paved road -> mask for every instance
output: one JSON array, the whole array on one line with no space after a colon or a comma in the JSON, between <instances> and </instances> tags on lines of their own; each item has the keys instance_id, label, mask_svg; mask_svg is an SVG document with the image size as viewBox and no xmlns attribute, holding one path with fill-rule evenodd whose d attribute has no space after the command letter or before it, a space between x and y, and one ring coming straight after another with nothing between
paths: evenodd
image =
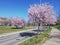
<instances>
[{"instance_id":1,"label":"paved road","mask_svg":"<svg viewBox=\"0 0 60 45\"><path fill-rule=\"evenodd\" d=\"M48 39L43 45L60 45L60 31L58 29L54 28L53 27L50 35Z\"/></svg>"},{"instance_id":2,"label":"paved road","mask_svg":"<svg viewBox=\"0 0 60 45\"><path fill-rule=\"evenodd\" d=\"M27 39L31 38L33 36L39 34L37 33L42 31L32 30L30 31L22 32L18 33L5 36L1 36L0 39L0 45L15 45L19 43L20 41L20 43Z\"/></svg>"}]
</instances>

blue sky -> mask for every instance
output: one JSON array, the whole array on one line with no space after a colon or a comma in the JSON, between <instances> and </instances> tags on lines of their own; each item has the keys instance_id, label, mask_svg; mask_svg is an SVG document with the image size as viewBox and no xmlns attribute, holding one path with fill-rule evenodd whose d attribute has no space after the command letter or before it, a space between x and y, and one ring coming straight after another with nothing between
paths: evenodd
<instances>
[{"instance_id":1,"label":"blue sky","mask_svg":"<svg viewBox=\"0 0 60 45\"><path fill-rule=\"evenodd\" d=\"M57 14L60 9L60 0L0 0L0 17L5 17L10 18L14 16L20 17L21 18L25 18L23 19L28 20L28 9L30 5L35 4L39 4L41 1L41 3L45 3L45 2L50 4L54 6L54 10L56 11L56 16Z\"/></svg>"}]
</instances>

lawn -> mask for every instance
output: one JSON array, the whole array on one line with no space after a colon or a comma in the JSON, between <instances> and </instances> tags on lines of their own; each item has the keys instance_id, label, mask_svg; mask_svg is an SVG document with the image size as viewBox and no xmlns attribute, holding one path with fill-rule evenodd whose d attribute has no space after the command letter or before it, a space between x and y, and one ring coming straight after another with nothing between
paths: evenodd
<instances>
[{"instance_id":1,"label":"lawn","mask_svg":"<svg viewBox=\"0 0 60 45\"><path fill-rule=\"evenodd\" d=\"M51 29L49 29L45 31L41 34L31 38L31 39L28 40L23 42L23 43L17 45L42 45L42 42L43 44L46 40L51 31Z\"/></svg>"},{"instance_id":2,"label":"lawn","mask_svg":"<svg viewBox=\"0 0 60 45\"><path fill-rule=\"evenodd\" d=\"M36 28L36 26L32 26L19 29L14 28L16 29L11 28L13 27L7 26L0 26L0 34L12 32L15 32L25 30L32 29Z\"/></svg>"},{"instance_id":3,"label":"lawn","mask_svg":"<svg viewBox=\"0 0 60 45\"><path fill-rule=\"evenodd\" d=\"M55 25L54 27L60 30L60 25Z\"/></svg>"}]
</instances>

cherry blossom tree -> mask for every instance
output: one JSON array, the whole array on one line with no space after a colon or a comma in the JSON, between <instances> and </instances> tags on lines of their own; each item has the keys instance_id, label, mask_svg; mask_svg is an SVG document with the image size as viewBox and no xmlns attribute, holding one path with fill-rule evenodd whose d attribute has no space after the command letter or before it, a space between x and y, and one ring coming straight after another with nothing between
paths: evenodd
<instances>
[{"instance_id":1,"label":"cherry blossom tree","mask_svg":"<svg viewBox=\"0 0 60 45\"><path fill-rule=\"evenodd\" d=\"M30 6L30 8L28 10L29 18L30 20L38 23L38 27L39 26L43 23L48 24L55 24L55 23L57 20L55 16L54 17L55 14L53 8L54 7L48 4L43 4L35 5L37 4Z\"/></svg>"},{"instance_id":2,"label":"cherry blossom tree","mask_svg":"<svg viewBox=\"0 0 60 45\"><path fill-rule=\"evenodd\" d=\"M49 28L52 23L52 25L56 24L57 20L57 19L54 15L50 15L50 17L49 15L45 21L45 23L49 25Z\"/></svg>"},{"instance_id":3,"label":"cherry blossom tree","mask_svg":"<svg viewBox=\"0 0 60 45\"><path fill-rule=\"evenodd\" d=\"M16 28L20 27L24 27L25 25L25 21L26 20L15 17L13 17L11 21L12 25L16 27Z\"/></svg>"}]
</instances>

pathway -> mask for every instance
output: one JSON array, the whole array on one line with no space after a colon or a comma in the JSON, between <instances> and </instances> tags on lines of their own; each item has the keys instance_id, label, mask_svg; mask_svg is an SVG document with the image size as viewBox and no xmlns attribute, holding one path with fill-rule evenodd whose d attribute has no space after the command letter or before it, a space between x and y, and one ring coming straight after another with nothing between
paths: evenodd
<instances>
[{"instance_id":1,"label":"pathway","mask_svg":"<svg viewBox=\"0 0 60 45\"><path fill-rule=\"evenodd\" d=\"M50 35L48 39L43 45L60 45L60 31L58 29L54 28L53 27Z\"/></svg>"}]
</instances>

